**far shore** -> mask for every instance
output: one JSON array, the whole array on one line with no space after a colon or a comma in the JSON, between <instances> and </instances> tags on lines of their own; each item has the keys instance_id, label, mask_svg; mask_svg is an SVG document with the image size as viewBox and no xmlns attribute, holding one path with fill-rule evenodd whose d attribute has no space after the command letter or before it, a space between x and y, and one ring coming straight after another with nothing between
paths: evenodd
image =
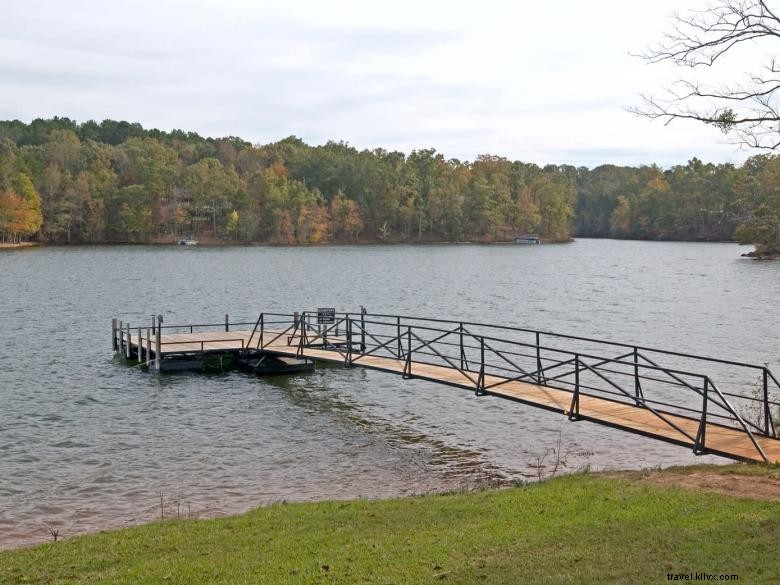
<instances>
[{"instance_id":1,"label":"far shore","mask_svg":"<svg viewBox=\"0 0 780 585\"><path fill-rule=\"evenodd\" d=\"M337 239L314 243L287 243L264 240L241 240L217 238L210 236L193 237L199 247L315 247L338 246L383 245L510 245L522 247L533 247L533 245L505 240L470 239L464 240L413 239L391 238L381 240L364 238L350 239ZM61 242L31 241L14 244L0 242L0 248L29 247L33 246L48 247L105 246L179 246L179 240L168 237L163 237L142 241L131 241ZM575 236L570 238L560 240L542 239L539 245L562 244L573 243L579 240L607 240L637 242L679 243L705 243L742 245L733 240L662 240L581 236ZM753 251L742 255L746 257L754 257L759 256Z\"/></svg>"},{"instance_id":2,"label":"far shore","mask_svg":"<svg viewBox=\"0 0 780 585\"><path fill-rule=\"evenodd\" d=\"M20 248L40 246L39 242L28 242L10 243L0 242L0 249L7 248Z\"/></svg>"},{"instance_id":3,"label":"far shore","mask_svg":"<svg viewBox=\"0 0 780 585\"><path fill-rule=\"evenodd\" d=\"M468 240L460 241L446 240L337 240L315 243L284 243L265 241L248 241L226 240L207 238L202 239L198 238L196 246L180 246L184 247L310 247L344 246L407 245L507 245L528 246L524 244L518 244L508 241L490 241ZM167 240L152 240L143 242L115 241L65 243L43 242L28 242L17 244L0 244L0 247L54 247L61 248L85 246L144 246L179 247L178 242ZM573 243L574 239L563 241L541 241L544 245Z\"/></svg>"},{"instance_id":4,"label":"far shore","mask_svg":"<svg viewBox=\"0 0 780 585\"><path fill-rule=\"evenodd\" d=\"M205 236L196 238L197 246L186 246L192 248L241 247L274 247L278 248L295 247L309 248L335 246L437 246L460 245L497 246L511 246L528 247L528 244L521 244L510 241L468 240L422 240L400 239L373 240L369 239L337 240L315 243L284 243L265 241L242 241ZM13 249L39 247L55 247L59 248L89 246L142 246L179 247L178 241L165 237L141 242L115 241L64 243L29 241L16 243L0 243L0 249ZM640 240L632 238L596 238L589 236L578 236L564 240L542 240L541 245L555 245L573 243L578 240L601 239L620 241L636 241L666 243L703 243L743 245L732 240L693 241L689 240ZM740 255L741 257L757 261L780 261L780 255L759 253L755 250Z\"/></svg>"}]
</instances>

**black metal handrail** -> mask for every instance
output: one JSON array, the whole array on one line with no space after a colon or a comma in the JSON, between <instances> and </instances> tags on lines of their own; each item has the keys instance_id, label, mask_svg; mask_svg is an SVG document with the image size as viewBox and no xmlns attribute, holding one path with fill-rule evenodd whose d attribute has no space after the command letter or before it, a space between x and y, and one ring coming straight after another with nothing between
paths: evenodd
<instances>
[{"instance_id":1,"label":"black metal handrail","mask_svg":"<svg viewBox=\"0 0 780 585\"><path fill-rule=\"evenodd\" d=\"M668 350L653 347L599 339L515 326L464 321L437 318L402 315L393 315L377 313L365 313L366 317L390 318L411 321L425 321L433 323L442 323L469 326L474 326L500 330L530 333L578 341L608 345L692 359L759 370L764 370L766 366L713 357ZM348 315L348 313L336 313L336 315ZM309 310L309 314L317 312ZM780 388L780 382L775 381Z\"/></svg>"},{"instance_id":2,"label":"black metal handrail","mask_svg":"<svg viewBox=\"0 0 780 585\"><path fill-rule=\"evenodd\" d=\"M533 333L537 338L542 335L591 343L602 344L631 349L634 353L643 352L638 356L652 364L656 362L645 356L644 352L664 354L681 358L759 370L780 390L780 384L770 370L765 366L688 353L678 352L645 346L628 344L585 337L557 333L526 328L503 325L489 324L433 318L367 313L362 316L362 323L388 326L405 327L402 320L421 322L443 323L450 325L457 325L462 328L466 325L506 331L516 331L526 333ZM528 343L508 340L504 338L484 335L484 339L510 343L553 352L571 353L572 350L557 348L536 343ZM751 401L765 402L766 401L749 396L723 392L723 394ZM668 374L673 375L687 372L666 367L657 368ZM424 328L431 331L445 331L440 328L421 325L414 328ZM383 321L377 321L371 318L393 319L393 322ZM767 404L780 405L780 403L769 399ZM347 316L351 313L337 313L337 315ZM464 329L464 335L471 333ZM308 314L303 311L302 315ZM585 353L581 355L588 357Z\"/></svg>"},{"instance_id":3,"label":"black metal handrail","mask_svg":"<svg viewBox=\"0 0 780 585\"><path fill-rule=\"evenodd\" d=\"M662 382L670 386L677 386L686 387L698 392L700 391L677 376L668 368L659 368L659 370L669 374L671 381L648 375L640 374L636 376L639 380L646 381ZM504 361L511 363L505 356L525 357L529 358L536 357L544 362L554 361L549 358L536 356L532 354L502 350L495 353ZM723 391L723 395L741 399L746 401L764 404L765 400L757 397ZM395 340L397 336L379 334L375 333L370 337L377 339ZM642 353L636 353L637 357L643 359L655 367L659 364ZM458 343L439 340L440 344L458 348ZM480 349L477 346L464 343L459 346L468 349ZM773 406L780 406L780 401L766 400L767 404ZM619 374L625 373L605 368L601 368L604 372ZM518 342L519 344L544 349L555 349ZM492 363L493 368L502 369L506 371L514 371L510 368L504 368ZM636 352L630 352L619 357L626 358L631 356ZM603 365L607 361L601 361L598 365ZM560 377L556 375L553 379Z\"/></svg>"},{"instance_id":4,"label":"black metal handrail","mask_svg":"<svg viewBox=\"0 0 780 585\"><path fill-rule=\"evenodd\" d=\"M770 380L780 390L780 385L767 367L728 360L575 336L556 334L523 328L439 319L377 314L361 314L359 318L352 317L350 313L339 313L335 323L325 328L323 336L310 324L308 312L301 312L302 328L315 332L313 339L322 339L332 330L344 324L349 332L347 350L350 364L358 363L361 358L382 353L409 363L403 374L412 376L411 355L415 356L415 363L442 365L459 372L474 385L478 393L489 393L489 389L514 381L527 381L553 387L557 384L572 385L565 378L572 376L576 378L577 404L583 385L579 380L582 371L591 373L617 392L591 386L595 392L612 394L650 411L692 441L699 450L704 449L705 433L695 437L668 419L668 412L657 410L656 404L700 415L701 425L711 418L731 422L746 432L762 459L766 457L755 435L777 436L768 407L780 404L770 399L767 391ZM765 381L763 397L722 392L707 374L663 365L647 356L647 352L674 356L687 359L761 370ZM643 393L642 383L647 381L682 390L689 390L703 399L703 406L697 410L684 403L679 404L647 397ZM539 340L545 336L631 349L617 357L600 355L545 345ZM733 406L727 396L764 405L763 427L745 419ZM472 328L534 333L535 343L473 332ZM353 330L360 332L363 349L355 355L353 351ZM631 377L635 387L629 390L614 380L614 376ZM502 372L501 380L485 385L486 373L497 370ZM517 358L536 358L538 368L532 369L518 363ZM469 350L479 350L479 360L472 356L473 368L463 356ZM447 355L447 347L460 349L460 356ZM504 346L534 350L527 352L512 351ZM568 370L548 376L551 371L563 367ZM486 361L485 353L500 363ZM448 329L433 324L455 326ZM562 357L552 360L551 353ZM394 332L377 331L383 328ZM620 371L621 367L634 371Z\"/></svg>"},{"instance_id":5,"label":"black metal handrail","mask_svg":"<svg viewBox=\"0 0 780 585\"><path fill-rule=\"evenodd\" d=\"M218 339L197 340L189 341L165 341L160 343L161 346L170 345L200 345L200 351L204 353L206 344L217 343L229 343L240 342L241 349L244 349L246 340L243 338L222 338Z\"/></svg>"},{"instance_id":6,"label":"black metal handrail","mask_svg":"<svg viewBox=\"0 0 780 585\"><path fill-rule=\"evenodd\" d=\"M540 348L545 351L569 355L574 355L578 353L582 357L592 359L599 359L623 365L627 365L633 367L634 363L596 355L542 345ZM530 343L471 333L464 333L475 339L482 339L486 341L492 341L520 346L531 347L537 347L535 344ZM683 375L701 376L701 374L672 368L642 365L641 368ZM425 326L414 326L413 329L434 332L439 332L452 333L451 331ZM366 320L365 324L370 324L387 325L387 323ZM624 346L633 348L635 346Z\"/></svg>"},{"instance_id":7,"label":"black metal handrail","mask_svg":"<svg viewBox=\"0 0 780 585\"><path fill-rule=\"evenodd\" d=\"M501 354L523 357L536 357L532 354L501 350ZM753 397L735 394L727 392L723 392L724 395L738 397L747 400L763 402L762 400ZM396 339L397 336L373 333L372 337L378 339ZM638 356L647 361L652 365L659 365L643 354L638 354ZM449 342L441 340L440 344L456 347L461 346L457 343ZM675 383L668 381L664 381L669 385L689 386L684 381ZM660 379L647 376L639 375L640 379L644 379L654 381L661 381ZM462 347L469 349L479 349L478 346L463 343ZM531 347L538 347L534 344L519 342L514 343ZM556 349L548 346L541 346L542 349L549 349L554 352ZM623 354L623 358L630 357L634 352ZM542 357L541 361L553 361L546 357ZM770 401L770 404L775 404L780 406L780 402ZM440 329L430 329L433 331L444 331ZM672 371L667 368L658 368L667 371ZM506 339L501 341L509 342ZM495 338L486 338L487 339L497 339Z\"/></svg>"},{"instance_id":8,"label":"black metal handrail","mask_svg":"<svg viewBox=\"0 0 780 585\"><path fill-rule=\"evenodd\" d=\"M463 385L473 387L478 394L485 394L511 382L526 382L572 392L571 416L575 416L580 396L610 395L610 399L645 408L693 441L697 452L705 448L707 420L717 420L745 431L759 453L766 458L755 435L778 437L771 411L780 405L773 395L780 390L780 382L766 366L686 353L519 327L444 319L360 312L336 313L331 324L313 324L315 312L304 311L293 313L261 313L255 322L238 321L204 324L158 325L158 330L187 329L214 327L253 326L249 339L207 340L200 342L170 341L162 344L199 344L222 341L240 341L242 349L266 349L280 344L297 347L296 353L301 356L308 347L333 351L349 366L373 356L392 358L404 362L404 377L413 376L413 363L446 367L463 375ZM704 373L677 366L688 362L716 364L761 372L760 389L740 378L738 392L721 391L713 381L711 372ZM694 437L667 418L675 414L700 421L700 432ZM746 420L734 406L732 399L761 406L760 420ZM629 350L616 355L599 355L598 345ZM656 354L675 357L675 367L664 365ZM577 342L573 348L551 340ZM596 386L586 382L588 376L596 379ZM692 399L697 396L702 400L698 408ZM576 344L592 344L587 351ZM753 396L744 392L746 387L754 389ZM506 333L521 333L520 340Z\"/></svg>"}]
</instances>

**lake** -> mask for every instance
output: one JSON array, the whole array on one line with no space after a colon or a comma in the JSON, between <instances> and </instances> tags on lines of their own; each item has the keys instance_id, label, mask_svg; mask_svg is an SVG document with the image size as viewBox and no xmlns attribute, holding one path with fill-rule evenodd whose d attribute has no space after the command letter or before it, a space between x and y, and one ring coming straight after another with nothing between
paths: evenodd
<instances>
[{"instance_id":1,"label":"lake","mask_svg":"<svg viewBox=\"0 0 780 585\"><path fill-rule=\"evenodd\" d=\"M268 502L403 495L535 479L548 473L555 458L566 472L583 468L638 468L723 460L692 455L689 450L588 423L570 423L560 415L497 399L477 398L470 392L375 371L324 367L311 374L262 379L235 372L213 375L186 374L158 376L125 366L111 353L111 317L146 324L152 314L163 313L167 322L220 322L228 312L232 321L254 321L261 311L291 312L331 305L339 310L405 314L509 324L760 363L779 371L780 262L757 262L739 257L747 248L732 244L580 240L570 244L533 246L477 245L184 248L153 246L42 248L0 251L0 547L46 541L53 526L62 536L160 518L161 496L165 515L206 516L239 512Z\"/></svg>"}]
</instances>

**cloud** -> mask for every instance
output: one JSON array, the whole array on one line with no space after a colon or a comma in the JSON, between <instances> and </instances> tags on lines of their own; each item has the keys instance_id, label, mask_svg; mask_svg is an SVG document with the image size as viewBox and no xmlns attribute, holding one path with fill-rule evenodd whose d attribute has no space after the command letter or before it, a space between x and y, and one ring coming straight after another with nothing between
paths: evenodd
<instances>
[{"instance_id":1,"label":"cloud","mask_svg":"<svg viewBox=\"0 0 780 585\"><path fill-rule=\"evenodd\" d=\"M694 125L664 127L631 117L623 109L639 92L658 85L664 68L649 70L626 53L657 37L664 25L661 17L675 7L674 1L631 8L612 0L586 4L565 0L549 6L487 0L483 3L398 0L390 5L352 1L316 2L309 0L282 2L172 0L101 3L85 0L63 3L50 0L7 0L0 37L0 119L61 115L81 120L106 118L125 119L164 129L180 128L206 135L238 135L254 142L269 142L293 134L313 143L344 139L358 147L401 149L432 147L452 158L471 159L486 151L538 163L563 162L572 164L682 162L695 155L715 161L744 157L712 130Z\"/></svg>"}]
</instances>

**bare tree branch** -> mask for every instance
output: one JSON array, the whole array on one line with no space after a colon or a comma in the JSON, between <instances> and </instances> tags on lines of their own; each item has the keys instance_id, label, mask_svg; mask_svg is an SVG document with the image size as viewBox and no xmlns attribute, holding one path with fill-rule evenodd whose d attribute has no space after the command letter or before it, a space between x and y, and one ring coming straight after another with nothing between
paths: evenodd
<instances>
[{"instance_id":1,"label":"bare tree branch","mask_svg":"<svg viewBox=\"0 0 780 585\"><path fill-rule=\"evenodd\" d=\"M758 71L750 74L744 83L709 87L692 80L682 80L667 88L665 97L641 96L642 105L626 109L634 113L652 119L661 119L666 124L678 119L692 120L718 127L738 144L751 148L773 150L780 147L780 103L780 67L774 57ZM664 34L663 41L639 56L649 63L671 62L677 65L690 68L703 67L714 68L724 55L735 52L745 43L760 43L772 50L771 42L780 41L780 18L765 0L716 0L706 9L672 17L671 31Z\"/></svg>"}]
</instances>

